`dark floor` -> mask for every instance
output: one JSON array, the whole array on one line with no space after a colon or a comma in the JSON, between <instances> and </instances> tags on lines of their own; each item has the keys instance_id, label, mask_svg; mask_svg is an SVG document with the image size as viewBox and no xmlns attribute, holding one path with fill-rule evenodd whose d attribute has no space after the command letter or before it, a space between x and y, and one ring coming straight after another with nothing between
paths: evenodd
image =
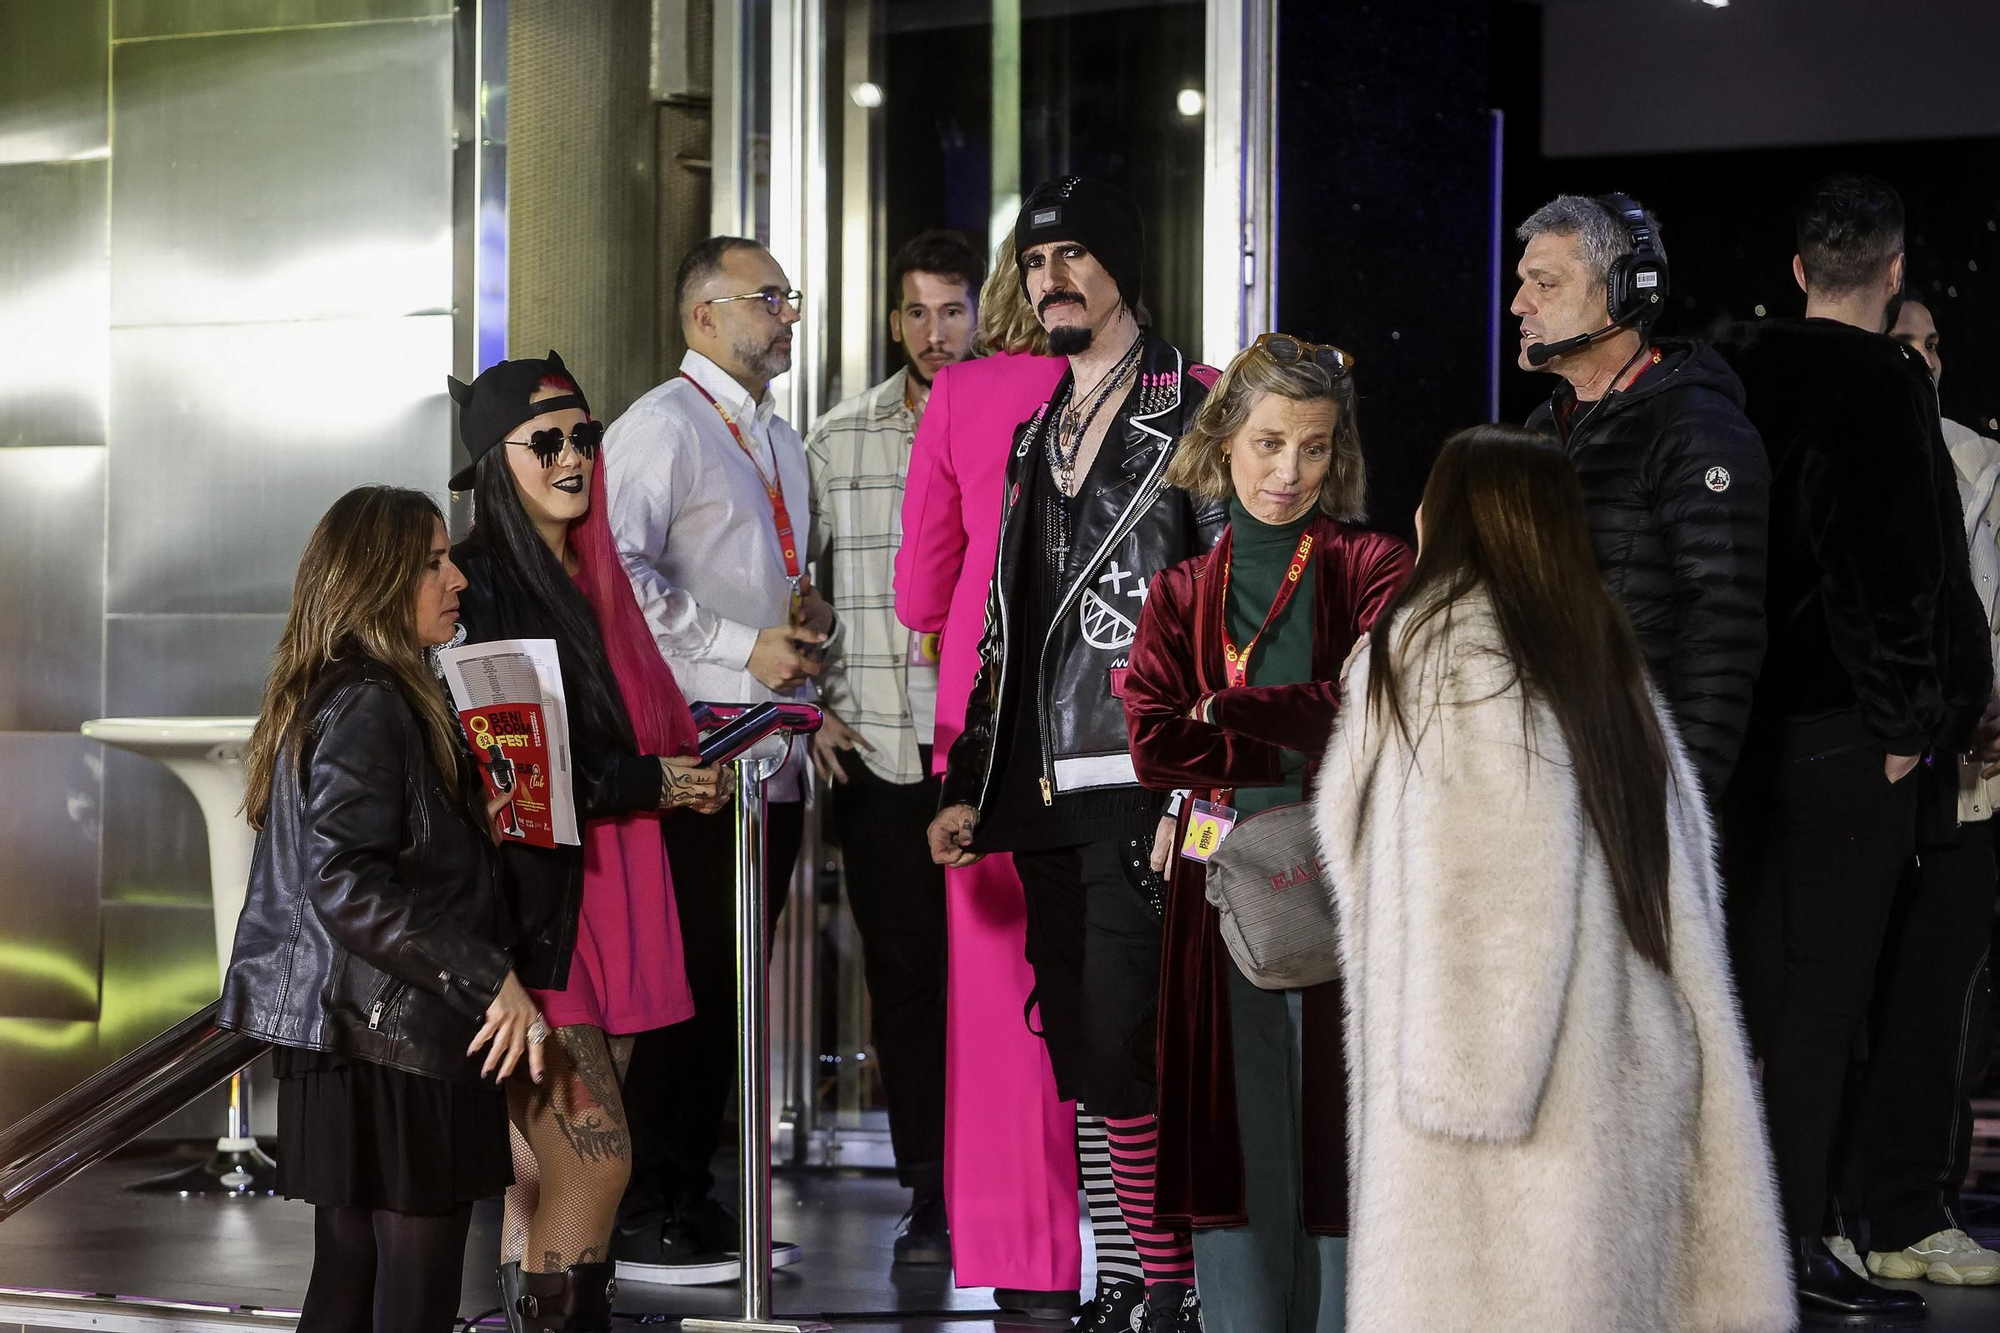
<instances>
[{"instance_id":1,"label":"dark floor","mask_svg":"<svg viewBox=\"0 0 2000 1333\"><path fill-rule=\"evenodd\" d=\"M191 1200L130 1194L119 1187L171 1164L155 1159L106 1162L0 1225L0 1287L33 1287L296 1309L312 1263L310 1207L280 1200ZM942 1270L892 1269L889 1248L907 1195L884 1175L811 1173L781 1179L776 1188L777 1234L804 1247L803 1261L774 1277L775 1303L780 1314L826 1316L842 1330L977 1333L1037 1326L996 1317L988 1290L956 1290ZM2000 1328L2000 1288L1954 1289L1919 1284L1931 1306L1930 1333L1993 1333ZM622 1283L617 1308L632 1315L734 1314L735 1288L669 1289ZM471 1317L496 1307L492 1266L497 1249L498 1208L487 1204L477 1216L468 1254L463 1314ZM1974 1227L1989 1243L2000 1237L2000 1216ZM0 1333L16 1333L18 1325L0 1322Z\"/></svg>"}]
</instances>

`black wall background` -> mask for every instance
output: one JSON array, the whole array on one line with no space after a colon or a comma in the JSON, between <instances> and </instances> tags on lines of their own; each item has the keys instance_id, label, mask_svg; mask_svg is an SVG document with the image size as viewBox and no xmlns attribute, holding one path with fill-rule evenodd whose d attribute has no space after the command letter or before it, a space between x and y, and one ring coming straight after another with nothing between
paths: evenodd
<instances>
[{"instance_id":1,"label":"black wall background","mask_svg":"<svg viewBox=\"0 0 2000 1333\"><path fill-rule=\"evenodd\" d=\"M1838 170L1879 175L1902 193L1908 214L1908 275L1937 318L1946 370L1940 391L1944 415L1991 435L2000 427L2000 215L2000 138L1953 138L1594 157L1546 157L1542 146L1544 21L1560 19L1560 10L1514 0L1492 4L1490 84L1495 105L1505 110L1504 272L1497 299L1511 302L1519 247L1512 228L1555 194L1624 191L1650 206L1660 219L1674 286L1671 309L1658 328L1666 336L1698 336L1724 319L1791 316L1803 314L1804 299L1790 274L1794 203L1810 182ZM1512 364L1517 322L1503 313L1502 412L1518 421L1551 391L1555 377L1518 370ZM1933 124L1942 131L1954 123L1940 100L1930 121L1910 119L1911 104L1923 105L1922 88L1885 82L1883 97L1897 102L1896 124ZM1767 97L1807 97L1808 90L1786 87L1808 73L1773 69ZM1633 72L1639 84L1671 76L1671 71Z\"/></svg>"},{"instance_id":2,"label":"black wall background","mask_svg":"<svg viewBox=\"0 0 2000 1333\"><path fill-rule=\"evenodd\" d=\"M1331 5L1319 0L1282 0L1280 14L1278 155L1279 249L1277 311L1279 327L1302 338L1336 343L1355 355L1361 431L1370 467L1371 523L1406 535L1433 457L1450 431L1488 419L1491 216L1488 3L1484 0L1444 0L1420 4L1397 0Z\"/></svg>"}]
</instances>

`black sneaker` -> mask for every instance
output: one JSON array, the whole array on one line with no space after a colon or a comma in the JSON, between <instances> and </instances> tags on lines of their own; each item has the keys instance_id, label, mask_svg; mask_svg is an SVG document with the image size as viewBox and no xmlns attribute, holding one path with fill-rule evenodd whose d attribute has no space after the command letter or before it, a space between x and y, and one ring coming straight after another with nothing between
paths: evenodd
<instances>
[{"instance_id":1,"label":"black sneaker","mask_svg":"<svg viewBox=\"0 0 2000 1333\"><path fill-rule=\"evenodd\" d=\"M697 1244L707 1251L722 1253L740 1260L741 1231L738 1215L728 1206L711 1196L677 1209L677 1218ZM799 1246L791 1242L773 1241L771 1251L772 1268L776 1270L797 1263L802 1253Z\"/></svg>"},{"instance_id":2,"label":"black sneaker","mask_svg":"<svg viewBox=\"0 0 2000 1333\"><path fill-rule=\"evenodd\" d=\"M1078 1333L1145 1333L1148 1328L1145 1289L1141 1282L1106 1280L1100 1282L1096 1295L1085 1307L1081 1318L1076 1326Z\"/></svg>"},{"instance_id":3,"label":"black sneaker","mask_svg":"<svg viewBox=\"0 0 2000 1333\"><path fill-rule=\"evenodd\" d=\"M948 1221L943 1197L940 1192L915 1199L903 1219L901 1229L894 1242L894 1263L901 1265L947 1265L952 1261Z\"/></svg>"},{"instance_id":4,"label":"black sneaker","mask_svg":"<svg viewBox=\"0 0 2000 1333\"><path fill-rule=\"evenodd\" d=\"M679 1214L665 1220L619 1225L614 1229L610 1252L616 1263L616 1276L619 1281L680 1286L703 1285L738 1282L742 1269L740 1255L705 1245Z\"/></svg>"},{"instance_id":5,"label":"black sneaker","mask_svg":"<svg viewBox=\"0 0 2000 1333\"><path fill-rule=\"evenodd\" d=\"M1194 1287L1176 1283L1160 1283L1153 1287L1148 1297L1149 1316L1151 1333L1202 1333L1201 1305Z\"/></svg>"}]
</instances>

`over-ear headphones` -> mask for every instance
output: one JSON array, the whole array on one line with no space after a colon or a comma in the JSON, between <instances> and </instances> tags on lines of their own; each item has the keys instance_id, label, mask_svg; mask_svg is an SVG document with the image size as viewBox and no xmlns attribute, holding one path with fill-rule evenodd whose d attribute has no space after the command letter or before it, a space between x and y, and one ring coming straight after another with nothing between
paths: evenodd
<instances>
[{"instance_id":1,"label":"over-ear headphones","mask_svg":"<svg viewBox=\"0 0 2000 1333\"><path fill-rule=\"evenodd\" d=\"M1622 225L1632 243L1632 252L1613 261L1607 276L1607 315L1613 325L1649 329L1663 311L1670 288L1667 260L1656 244L1653 228L1642 206L1625 194L1609 193L1595 199Z\"/></svg>"}]
</instances>

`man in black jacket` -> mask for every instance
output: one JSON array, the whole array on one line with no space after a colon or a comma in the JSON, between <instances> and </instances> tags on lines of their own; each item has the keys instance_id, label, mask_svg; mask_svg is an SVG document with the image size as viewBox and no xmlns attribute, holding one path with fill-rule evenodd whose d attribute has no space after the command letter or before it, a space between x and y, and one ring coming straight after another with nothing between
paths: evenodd
<instances>
[{"instance_id":1,"label":"man in black jacket","mask_svg":"<svg viewBox=\"0 0 2000 1333\"><path fill-rule=\"evenodd\" d=\"M1935 395L1922 358L1885 336L1887 307L1902 281L1903 208L1894 191L1878 181L1842 175L1815 184L1800 207L1794 274L1807 296L1806 317L1733 325L1715 343L1746 385L1749 413L1769 451L1773 479L1768 603L1771 638L1742 761L1725 805L1731 945L1754 1051L1763 1060L1766 1109L1803 1312L1811 1316L1889 1324L1922 1322L1926 1309L1916 1294L1879 1288L1823 1241L1830 1163L1853 1044L1867 1013L1887 919L1928 798L1944 820L1955 797L1955 754L1968 745L1992 683L1986 626L1971 580L1950 460L1941 437ZM1934 754L1942 781L1919 769Z\"/></svg>"},{"instance_id":2,"label":"man in black jacket","mask_svg":"<svg viewBox=\"0 0 2000 1333\"><path fill-rule=\"evenodd\" d=\"M1118 691L1146 590L1159 571L1207 549L1220 534L1227 511L1164 484L1166 464L1208 391L1176 349L1140 326L1137 316L1144 251L1141 219L1129 197L1098 182L1071 178L1044 183L1024 202L1016 227L1016 256L1027 297L1070 367L1048 402L1017 430L1006 474L998 562L964 731L950 749L940 812L928 831L932 855L943 866L966 866L986 852L1010 852L1026 893L1028 957L1036 976L1034 1001L1060 1092L1107 1121L1117 1199L1092 1198L1092 1210L1152 1198L1156 1139L1154 1045L1164 883L1148 863L1161 813L1158 798L1137 783ZM1199 1329L1189 1238L1152 1228L1150 1207L1124 1208L1148 1281L1104 1283L1083 1328L1126 1328L1143 1296L1161 1333Z\"/></svg>"},{"instance_id":3,"label":"man in black jacket","mask_svg":"<svg viewBox=\"0 0 2000 1333\"><path fill-rule=\"evenodd\" d=\"M1607 584L1631 618L1656 686L1665 697L1711 805L1719 799L1737 759L1765 646L1764 598L1769 472L1763 447L1743 410L1743 385L1717 354L1699 343L1649 339L1654 303L1620 309L1610 281L1614 267L1635 253L1635 238L1618 211L1629 200L1562 195L1533 214L1515 233L1525 244L1512 311L1521 321L1520 366L1558 374L1562 382L1527 424L1559 434L1583 485L1597 555ZM1666 262L1655 221L1641 210L1652 254ZM1573 349L1550 356L1536 350L1560 343Z\"/></svg>"}]
</instances>

